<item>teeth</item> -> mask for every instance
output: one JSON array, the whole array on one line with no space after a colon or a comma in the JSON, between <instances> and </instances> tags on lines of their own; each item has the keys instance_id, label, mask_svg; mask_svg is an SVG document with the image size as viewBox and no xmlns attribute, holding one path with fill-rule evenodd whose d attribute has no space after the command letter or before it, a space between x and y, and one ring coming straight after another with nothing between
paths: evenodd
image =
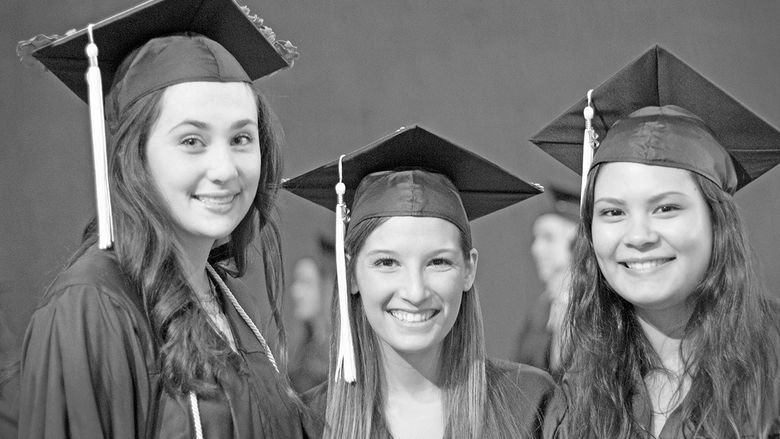
<instances>
[{"instance_id":1,"label":"teeth","mask_svg":"<svg viewBox=\"0 0 780 439\"><path fill-rule=\"evenodd\" d=\"M417 312L410 312L399 310L390 310L390 314L397 319L403 322L412 323L417 323L426 321L432 318L436 311L433 310Z\"/></svg>"},{"instance_id":2,"label":"teeth","mask_svg":"<svg viewBox=\"0 0 780 439\"><path fill-rule=\"evenodd\" d=\"M231 195L227 196L223 196L219 197L213 196L196 196L197 199L206 204L213 205L224 205L228 204L232 202L236 195Z\"/></svg>"},{"instance_id":3,"label":"teeth","mask_svg":"<svg viewBox=\"0 0 780 439\"><path fill-rule=\"evenodd\" d=\"M667 262L667 259L657 259L655 260L646 261L630 262L626 262L625 265L630 269L639 271L648 270L659 266Z\"/></svg>"}]
</instances>

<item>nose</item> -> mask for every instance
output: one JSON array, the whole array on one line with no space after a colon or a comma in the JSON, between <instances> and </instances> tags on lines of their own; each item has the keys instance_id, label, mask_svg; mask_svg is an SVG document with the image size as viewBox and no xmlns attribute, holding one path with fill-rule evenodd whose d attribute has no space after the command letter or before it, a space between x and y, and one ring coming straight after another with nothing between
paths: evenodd
<instances>
[{"instance_id":1,"label":"nose","mask_svg":"<svg viewBox=\"0 0 780 439\"><path fill-rule=\"evenodd\" d=\"M207 155L206 160L208 160L207 177L210 181L217 183L224 183L238 177L238 167L233 153L229 144L212 144L210 154Z\"/></svg>"},{"instance_id":2,"label":"nose","mask_svg":"<svg viewBox=\"0 0 780 439\"><path fill-rule=\"evenodd\" d=\"M421 304L426 301L429 295L428 289L426 285L424 274L421 270L409 270L406 283L400 290L400 297L407 302L416 306Z\"/></svg>"},{"instance_id":3,"label":"nose","mask_svg":"<svg viewBox=\"0 0 780 439\"><path fill-rule=\"evenodd\" d=\"M653 246L657 243L659 236L656 230L654 229L652 221L646 215L636 215L629 218L628 225L625 236L624 241L627 246L636 249L643 250Z\"/></svg>"}]
</instances>

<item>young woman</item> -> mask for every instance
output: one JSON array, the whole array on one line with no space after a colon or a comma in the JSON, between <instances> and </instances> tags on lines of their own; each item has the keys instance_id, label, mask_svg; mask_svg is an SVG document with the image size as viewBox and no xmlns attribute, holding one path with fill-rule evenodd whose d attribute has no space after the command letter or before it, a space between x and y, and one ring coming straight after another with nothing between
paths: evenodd
<instances>
[{"instance_id":1,"label":"young woman","mask_svg":"<svg viewBox=\"0 0 780 439\"><path fill-rule=\"evenodd\" d=\"M306 396L311 405L326 419L324 438L442 438L509 438L536 437L541 431L542 413L554 387L548 374L529 366L486 358L481 313L475 283L478 255L472 244L469 219L493 211L538 191L489 163L487 172L474 165L487 163L473 155L420 128L403 130L343 160L347 188L357 187L345 240L347 264L349 322L355 343L356 369L355 383L340 379L338 353L345 348L343 338L332 344L329 380ZM329 181L320 174L333 170L332 164L291 180L286 187L312 198L305 190L308 181ZM499 206L484 202L490 196L480 185L497 184L512 201ZM472 198L462 202L458 187L470 186ZM339 328L343 318L334 301L334 328Z\"/></svg>"},{"instance_id":2,"label":"young woman","mask_svg":"<svg viewBox=\"0 0 780 439\"><path fill-rule=\"evenodd\" d=\"M304 436L299 405L258 328L259 308L253 293L234 278L246 272L248 245L259 234L270 301L274 309L280 278L279 234L272 215L280 173L281 155L269 109L252 86L252 77L226 47L205 35L187 32L151 38L127 55L113 75L113 81L105 100L109 142L108 168L115 233L113 249L98 249L94 227L86 232L83 244L49 288L26 330L21 361L20 437L121 437L295 438ZM146 31L133 20L150 25L172 19L156 8L167 6L177 16L188 11L167 0L120 15L103 27L107 38L121 38L126 47ZM242 31L258 32L237 5L227 2L226 25ZM211 248L229 238L229 268L208 263ZM116 41L102 43L108 53ZM202 4L206 11L215 4L215 0Z\"/></svg>"},{"instance_id":3,"label":"young woman","mask_svg":"<svg viewBox=\"0 0 780 439\"><path fill-rule=\"evenodd\" d=\"M597 149L585 189L581 223L574 255L573 294L567 316L564 388L569 406L558 432L561 437L764 438L780 436L780 321L777 307L761 294L743 226L732 193L744 183L730 155L700 118L681 107L671 106L642 108L614 124Z\"/></svg>"}]
</instances>

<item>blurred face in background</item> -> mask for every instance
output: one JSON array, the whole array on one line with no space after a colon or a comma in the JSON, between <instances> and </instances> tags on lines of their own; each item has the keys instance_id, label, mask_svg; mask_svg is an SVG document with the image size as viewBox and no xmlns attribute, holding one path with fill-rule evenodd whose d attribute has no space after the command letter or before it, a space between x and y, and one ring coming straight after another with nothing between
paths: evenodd
<instances>
[{"instance_id":1,"label":"blurred face in background","mask_svg":"<svg viewBox=\"0 0 780 439\"><path fill-rule=\"evenodd\" d=\"M320 271L317 264L313 258L302 258L297 261L293 269L293 278L290 287L290 294L294 302L294 317L299 320L304 321L311 321L317 318L323 311L323 300L321 288L321 281Z\"/></svg>"},{"instance_id":2,"label":"blurred face in background","mask_svg":"<svg viewBox=\"0 0 780 439\"><path fill-rule=\"evenodd\" d=\"M531 251L536 265L539 278L546 284L557 275L561 274L568 270L571 261L572 245L576 234L577 224L558 214L550 213L539 216L533 224L533 240Z\"/></svg>"}]
</instances>

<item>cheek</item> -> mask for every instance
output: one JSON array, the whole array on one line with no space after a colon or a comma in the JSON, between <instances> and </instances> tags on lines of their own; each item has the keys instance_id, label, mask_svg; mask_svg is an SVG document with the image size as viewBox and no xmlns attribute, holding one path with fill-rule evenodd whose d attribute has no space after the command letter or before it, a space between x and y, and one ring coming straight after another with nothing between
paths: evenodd
<instances>
[{"instance_id":1,"label":"cheek","mask_svg":"<svg viewBox=\"0 0 780 439\"><path fill-rule=\"evenodd\" d=\"M241 161L239 165L241 173L248 182L256 186L259 182L262 172L261 155L259 151L254 154Z\"/></svg>"},{"instance_id":2,"label":"cheek","mask_svg":"<svg viewBox=\"0 0 780 439\"><path fill-rule=\"evenodd\" d=\"M599 263L604 258L612 254L617 245L618 238L617 236L619 233L615 226L608 225L594 222L592 229L592 245L594 252L599 259Z\"/></svg>"}]
</instances>

